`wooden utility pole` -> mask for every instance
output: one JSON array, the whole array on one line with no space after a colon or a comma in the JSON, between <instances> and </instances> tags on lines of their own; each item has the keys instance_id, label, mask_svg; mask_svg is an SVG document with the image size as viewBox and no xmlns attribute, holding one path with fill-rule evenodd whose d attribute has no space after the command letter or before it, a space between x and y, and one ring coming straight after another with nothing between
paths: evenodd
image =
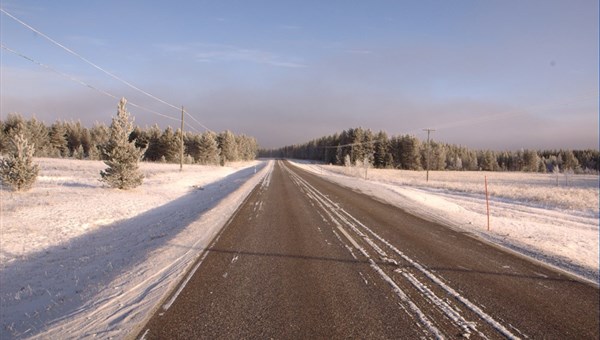
<instances>
[{"instance_id":1,"label":"wooden utility pole","mask_svg":"<svg viewBox=\"0 0 600 340\"><path fill-rule=\"evenodd\" d=\"M427 131L427 153L426 168L427 166L426 173L426 181L428 182L429 177L430 161L430 133L436 130L434 129L423 129L423 131Z\"/></svg>"},{"instance_id":2,"label":"wooden utility pole","mask_svg":"<svg viewBox=\"0 0 600 340\"><path fill-rule=\"evenodd\" d=\"M182 105L181 117L181 121L180 140L180 170L181 172L183 167L184 147L184 140L183 136L184 126L184 108Z\"/></svg>"}]
</instances>

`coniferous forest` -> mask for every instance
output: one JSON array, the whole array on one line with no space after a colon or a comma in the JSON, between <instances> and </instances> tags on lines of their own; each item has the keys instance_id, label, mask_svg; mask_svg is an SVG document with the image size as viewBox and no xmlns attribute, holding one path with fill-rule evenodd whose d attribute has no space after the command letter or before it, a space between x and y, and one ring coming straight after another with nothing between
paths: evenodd
<instances>
[{"instance_id":1,"label":"coniferous forest","mask_svg":"<svg viewBox=\"0 0 600 340\"><path fill-rule=\"evenodd\" d=\"M393 168L409 170L421 170L429 168L431 170L465 170L543 172L551 172L598 173L600 169L599 150L529 150L507 151L477 150L457 145L453 145L431 140L429 144L411 135L388 136L385 131L376 132L358 127L345 130L339 133L319 138L300 145L292 145L277 149L264 149L259 151L259 157L270 157L289 158L318 161L329 164L342 165L368 164L376 168Z\"/></svg>"},{"instance_id":2,"label":"coniferous forest","mask_svg":"<svg viewBox=\"0 0 600 340\"><path fill-rule=\"evenodd\" d=\"M41 121L34 118L27 120L18 114L8 114L5 120L0 120L0 154L5 154L9 147L10 137L22 133L30 145L34 144L34 157L71 158L97 160L104 160L103 150L107 147L110 135L110 128L102 123L96 123L90 128L84 126L78 121L57 121L48 126ZM255 138L241 134L236 135L230 131L218 133L207 131L202 133L184 132L184 163L189 164L219 164L224 165L229 162L252 160L256 158L258 151L258 144ZM157 124L145 129L136 126L129 136L129 141L135 141L136 146L145 150L143 161L175 163L180 163L180 146L181 130L168 127L162 131Z\"/></svg>"}]
</instances>

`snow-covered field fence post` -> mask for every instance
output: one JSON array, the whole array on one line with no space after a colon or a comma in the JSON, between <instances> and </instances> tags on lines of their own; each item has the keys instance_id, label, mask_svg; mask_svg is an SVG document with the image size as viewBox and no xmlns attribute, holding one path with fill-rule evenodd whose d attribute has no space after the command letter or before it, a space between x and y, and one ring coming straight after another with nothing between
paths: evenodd
<instances>
[{"instance_id":1,"label":"snow-covered field fence post","mask_svg":"<svg viewBox=\"0 0 600 340\"><path fill-rule=\"evenodd\" d=\"M489 203L488 184L487 180L487 176L485 176L485 188L486 200L487 218L487 231L490 231L490 216Z\"/></svg>"}]
</instances>

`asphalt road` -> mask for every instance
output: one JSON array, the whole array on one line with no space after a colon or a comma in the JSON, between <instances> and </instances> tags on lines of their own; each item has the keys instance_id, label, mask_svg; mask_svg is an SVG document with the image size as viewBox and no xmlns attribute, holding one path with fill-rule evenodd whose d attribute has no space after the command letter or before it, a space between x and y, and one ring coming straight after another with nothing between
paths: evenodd
<instances>
[{"instance_id":1,"label":"asphalt road","mask_svg":"<svg viewBox=\"0 0 600 340\"><path fill-rule=\"evenodd\" d=\"M599 293L598 288L490 245L466 234L417 218L397 208L331 183L279 160L270 175L257 187L200 260L194 275L161 306L137 337L148 339L237 339L245 338L304 339L320 338L405 339L432 338L478 338L599 339Z\"/></svg>"}]
</instances>

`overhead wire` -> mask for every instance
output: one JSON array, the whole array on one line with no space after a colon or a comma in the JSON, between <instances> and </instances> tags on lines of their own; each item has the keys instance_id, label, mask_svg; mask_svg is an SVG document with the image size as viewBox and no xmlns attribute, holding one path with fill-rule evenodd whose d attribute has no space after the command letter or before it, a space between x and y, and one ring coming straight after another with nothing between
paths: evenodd
<instances>
[{"instance_id":1,"label":"overhead wire","mask_svg":"<svg viewBox=\"0 0 600 340\"><path fill-rule=\"evenodd\" d=\"M30 30L46 39L76 57L114 79L143 94L174 109L181 110L181 108L170 103L136 86L116 75L108 71L84 57L78 53L67 47L35 28L11 14L1 7L0 11L9 17ZM208 131L212 131L201 123L188 112L184 110L184 112L203 128ZM195 132L197 131L194 127Z\"/></svg>"},{"instance_id":2,"label":"overhead wire","mask_svg":"<svg viewBox=\"0 0 600 340\"><path fill-rule=\"evenodd\" d=\"M9 47L2 43L0 43L0 48L1 48L33 63L48 70L60 75L66 78L90 89L117 100L120 100L117 96L111 93L96 87L79 79L68 74L60 71L46 64L40 62ZM128 101L128 104L141 110L146 111L165 118L176 121L180 121L180 119L175 117L169 116L148 108L130 101ZM190 129L191 128L198 132L199 131L190 125Z\"/></svg>"},{"instance_id":3,"label":"overhead wire","mask_svg":"<svg viewBox=\"0 0 600 340\"><path fill-rule=\"evenodd\" d=\"M207 131L210 132L212 132L213 131L200 122L192 115L184 109L184 113L188 116L199 125Z\"/></svg>"}]
</instances>

